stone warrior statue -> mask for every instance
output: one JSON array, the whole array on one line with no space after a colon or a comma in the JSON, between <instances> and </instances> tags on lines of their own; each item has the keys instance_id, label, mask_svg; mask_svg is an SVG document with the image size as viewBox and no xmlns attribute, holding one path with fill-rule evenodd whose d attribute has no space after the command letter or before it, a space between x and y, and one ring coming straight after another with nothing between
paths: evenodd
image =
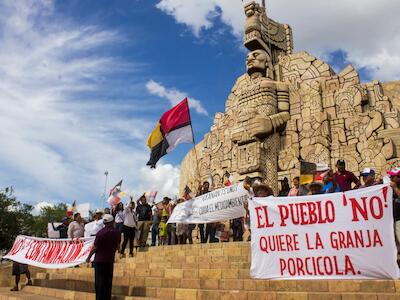
<instances>
[{"instance_id":1,"label":"stone warrior statue","mask_svg":"<svg viewBox=\"0 0 400 300\"><path fill-rule=\"evenodd\" d=\"M290 118L289 111L289 98L288 85L284 83L275 81L271 78L273 75L271 58L268 52L262 49L257 49L249 53L246 59L247 73L240 78L233 89L233 94L230 98L232 108L236 110L237 114L237 126L231 130L231 136L232 142L238 144L238 173L242 176L248 176L262 179L276 191L278 184L278 156L280 148L280 141L279 132L283 131L287 122Z\"/></svg>"}]
</instances>

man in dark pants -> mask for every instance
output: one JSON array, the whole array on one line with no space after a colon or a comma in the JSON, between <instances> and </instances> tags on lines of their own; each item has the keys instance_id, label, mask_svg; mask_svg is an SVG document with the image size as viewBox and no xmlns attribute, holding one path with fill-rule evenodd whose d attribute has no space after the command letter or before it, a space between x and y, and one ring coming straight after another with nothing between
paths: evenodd
<instances>
[{"instance_id":1,"label":"man in dark pants","mask_svg":"<svg viewBox=\"0 0 400 300\"><path fill-rule=\"evenodd\" d=\"M200 242L202 243L206 243L208 238L208 236L213 236L211 230L212 230L211 226L212 224L209 225L208 223L206 226L206 230L204 230L204 224L198 224L199 231L200 237ZM209 192L210 185L208 181L206 181L199 187L199 191L197 195L198 196L205 194ZM208 235L207 237L207 233L208 231ZM215 237L215 233L214 231L214 235Z\"/></svg>"},{"instance_id":2,"label":"man in dark pants","mask_svg":"<svg viewBox=\"0 0 400 300\"><path fill-rule=\"evenodd\" d=\"M96 300L111 300L111 296L113 275L113 270L115 254L120 243L120 234L114 227L114 220L112 215L107 214L103 216L103 220L105 227L98 232L95 239L94 245L86 261L88 264L93 254L96 254L94 259L95 277Z\"/></svg>"},{"instance_id":3,"label":"man in dark pants","mask_svg":"<svg viewBox=\"0 0 400 300\"><path fill-rule=\"evenodd\" d=\"M147 241L150 228L152 221L152 211L151 207L147 202L146 196L142 195L139 200L136 208L136 212L138 220L138 229L140 232L139 241L139 245L140 247L144 247L147 245Z\"/></svg>"},{"instance_id":4,"label":"man in dark pants","mask_svg":"<svg viewBox=\"0 0 400 300\"><path fill-rule=\"evenodd\" d=\"M30 274L29 270L28 265L19 263L17 262L13 262L12 271L12 275L16 276L15 277L15 286L10 290L13 291L18 291L19 289L20 274L26 274L26 276L28 280L27 285L32 285L31 277Z\"/></svg>"}]
</instances>

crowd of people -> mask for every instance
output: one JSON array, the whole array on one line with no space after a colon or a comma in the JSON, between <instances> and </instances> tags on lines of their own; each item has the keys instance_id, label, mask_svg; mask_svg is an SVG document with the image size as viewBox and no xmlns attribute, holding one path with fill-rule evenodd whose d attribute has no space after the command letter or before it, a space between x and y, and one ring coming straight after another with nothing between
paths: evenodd
<instances>
[{"instance_id":1,"label":"crowd of people","mask_svg":"<svg viewBox=\"0 0 400 300\"><path fill-rule=\"evenodd\" d=\"M225 230L225 224L219 223L196 224L167 223L176 205L188 200L187 197L172 201L169 197L164 197L161 203L150 205L143 194L136 202L131 198L127 205L120 203L111 209L107 208L95 211L92 222L84 224L84 221L79 213L75 213L72 220L66 217L61 220L61 224L57 227L53 225L53 229L59 232L60 238L75 238L95 236L95 243L87 259L89 263L93 254L96 254L94 259L95 277L96 299L110 299L111 293L113 268L115 253L119 253L120 258L125 257L125 251L129 243L129 257L134 256L134 247L141 248L146 247L149 235L151 236L151 246L193 243L196 238L198 243L211 243L229 241L231 236L233 241L243 241L243 237L246 230L250 233L250 219L247 202L244 206L246 213L244 217L233 219L228 222L229 230ZM377 178L374 170L366 167L361 173L362 183L352 172L348 171L344 160L337 160L336 170L326 170L321 181L315 181L306 185L301 183L299 177L294 177L292 188L286 178L281 181L281 188L278 197L291 197L340 192L372 186L383 182L383 178ZM400 238L400 167L387 172L390 178L390 184L393 189L393 210L395 225L396 241L399 246ZM263 197L274 196L273 188L259 181L247 177L243 182L243 186L253 197ZM16 286L12 290L18 290L18 284L21 274L26 274L28 278L28 284L32 284L29 272L25 265L14 263L13 273L16 277ZM210 182L205 182L199 186L196 197L210 192Z\"/></svg>"},{"instance_id":2,"label":"crowd of people","mask_svg":"<svg viewBox=\"0 0 400 300\"><path fill-rule=\"evenodd\" d=\"M74 238L94 236L104 227L102 216L107 213L113 216L116 230L121 234L121 243L118 248L120 257L125 257L125 249L129 247L129 256L133 256L135 247L140 248L148 246L147 241L151 239L150 246L182 244L197 242L202 243L208 243L223 242L231 240L236 241L243 241L243 237L246 231L249 232L249 215L222 223L195 224L167 223L176 205L188 199L180 197L176 202L165 196L161 203L149 205L144 194L135 202L132 198L126 206L121 202L113 208L105 208L104 211L96 210L91 223L85 224L79 213L74 213L72 222L67 218L63 218L59 226L53 228L60 233L60 238ZM371 168L366 168L361 171L361 180L353 173L346 169L346 164L344 160L338 160L336 164L336 171L331 169L324 172L321 181L314 181L306 185L300 183L300 177L294 177L291 187L286 177L281 182L281 187L277 197L313 195L340 192L372 186L383 182L382 177L378 177L375 171ZM400 169L394 169L388 172L393 190L394 199L393 208L396 225L396 236L400 242ZM246 188L257 197L274 195L273 190L261 182L246 177L243 184ZM206 181L200 185L195 196L199 196L210 192L210 183Z\"/></svg>"}]
</instances>

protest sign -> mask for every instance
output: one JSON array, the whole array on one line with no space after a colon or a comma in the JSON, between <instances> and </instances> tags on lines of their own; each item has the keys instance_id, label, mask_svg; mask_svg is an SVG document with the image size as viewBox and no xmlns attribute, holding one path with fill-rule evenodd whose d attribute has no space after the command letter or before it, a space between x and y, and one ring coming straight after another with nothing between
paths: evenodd
<instances>
[{"instance_id":1,"label":"protest sign","mask_svg":"<svg viewBox=\"0 0 400 300\"><path fill-rule=\"evenodd\" d=\"M399 278L399 271L396 261L397 254L394 236L392 208L392 189L387 185L378 185L372 187L340 193L318 195L312 196L271 198L255 198L249 201L249 206L251 221L251 277L261 279L348 279Z\"/></svg>"},{"instance_id":2,"label":"protest sign","mask_svg":"<svg viewBox=\"0 0 400 300\"><path fill-rule=\"evenodd\" d=\"M245 212L242 203L247 202L249 195L247 191L242 187L241 188L235 185L224 188L218 189L177 205L167 223L181 223L198 224L216 222L227 220L244 216Z\"/></svg>"},{"instance_id":3,"label":"protest sign","mask_svg":"<svg viewBox=\"0 0 400 300\"><path fill-rule=\"evenodd\" d=\"M78 204L76 210L78 212L79 212L82 218L89 218L90 204L88 203L81 203L83 204Z\"/></svg>"},{"instance_id":4,"label":"protest sign","mask_svg":"<svg viewBox=\"0 0 400 300\"><path fill-rule=\"evenodd\" d=\"M55 230L54 228L57 228L58 226L62 224L63 223L48 223L48 238L54 239L55 238L60 238L60 232ZM54 227L53 226L54 224Z\"/></svg>"},{"instance_id":5,"label":"protest sign","mask_svg":"<svg viewBox=\"0 0 400 300\"><path fill-rule=\"evenodd\" d=\"M12 260L21 263L43 268L51 269L72 267L84 263L90 252L93 246L94 238L68 239L49 239L32 237L19 235L14 242L13 246L9 252L4 258Z\"/></svg>"}]
</instances>

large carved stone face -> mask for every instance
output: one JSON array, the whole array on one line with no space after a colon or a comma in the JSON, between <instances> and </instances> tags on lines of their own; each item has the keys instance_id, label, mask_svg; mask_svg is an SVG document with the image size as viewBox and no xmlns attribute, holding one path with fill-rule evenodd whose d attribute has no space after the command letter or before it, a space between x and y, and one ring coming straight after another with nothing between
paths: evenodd
<instances>
[{"instance_id":1,"label":"large carved stone face","mask_svg":"<svg viewBox=\"0 0 400 300\"><path fill-rule=\"evenodd\" d=\"M257 71L260 72L265 73L266 69L267 61L269 57L269 56L266 51L262 50L254 50L247 55L246 60L247 72L250 74Z\"/></svg>"}]
</instances>

